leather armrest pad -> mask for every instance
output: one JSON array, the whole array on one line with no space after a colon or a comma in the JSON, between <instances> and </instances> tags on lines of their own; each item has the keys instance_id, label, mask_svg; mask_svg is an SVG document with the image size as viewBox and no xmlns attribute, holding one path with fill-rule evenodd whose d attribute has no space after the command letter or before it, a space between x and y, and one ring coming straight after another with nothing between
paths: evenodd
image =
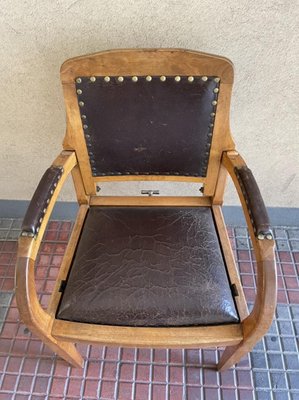
<instances>
[{"instance_id":1,"label":"leather armrest pad","mask_svg":"<svg viewBox=\"0 0 299 400\"><path fill-rule=\"evenodd\" d=\"M40 181L34 194L29 205L24 218L21 229L22 233L20 234L23 236L35 236L38 232L48 205L54 192L58 182L60 179L63 172L63 167L56 166L52 166L47 169Z\"/></svg>"},{"instance_id":2,"label":"leather armrest pad","mask_svg":"<svg viewBox=\"0 0 299 400\"><path fill-rule=\"evenodd\" d=\"M259 188L251 170L246 166L236 167L235 166L234 170L240 185L247 207L256 236L260 238L264 238L267 234L271 234L270 223L269 217L262 197Z\"/></svg>"}]
</instances>

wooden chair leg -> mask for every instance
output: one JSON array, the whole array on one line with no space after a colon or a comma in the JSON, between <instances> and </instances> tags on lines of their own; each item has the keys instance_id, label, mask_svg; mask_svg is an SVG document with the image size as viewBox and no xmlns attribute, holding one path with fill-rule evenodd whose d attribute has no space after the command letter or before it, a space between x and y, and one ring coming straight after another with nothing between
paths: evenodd
<instances>
[{"instance_id":1,"label":"wooden chair leg","mask_svg":"<svg viewBox=\"0 0 299 400\"><path fill-rule=\"evenodd\" d=\"M67 362L71 364L73 367L82 368L83 366L84 361L81 355L76 348L75 344L68 342L57 340L52 336L49 336L41 338L43 342L51 348L51 350L57 354Z\"/></svg>"},{"instance_id":2,"label":"wooden chair leg","mask_svg":"<svg viewBox=\"0 0 299 400\"><path fill-rule=\"evenodd\" d=\"M43 310L39 302L35 288L34 273L34 260L27 257L18 257L16 267L16 299L21 319L25 325L56 353L73 366L76 367L83 367L83 359L73 343L67 342L54 338L51 333L53 322L53 316L52 316Z\"/></svg>"},{"instance_id":3,"label":"wooden chair leg","mask_svg":"<svg viewBox=\"0 0 299 400\"><path fill-rule=\"evenodd\" d=\"M219 371L223 371L230 368L231 367L235 364L239 362L251 349L249 348L247 343L243 341L243 342L233 346L227 346L224 351L218 364L217 363L217 368Z\"/></svg>"}]
</instances>

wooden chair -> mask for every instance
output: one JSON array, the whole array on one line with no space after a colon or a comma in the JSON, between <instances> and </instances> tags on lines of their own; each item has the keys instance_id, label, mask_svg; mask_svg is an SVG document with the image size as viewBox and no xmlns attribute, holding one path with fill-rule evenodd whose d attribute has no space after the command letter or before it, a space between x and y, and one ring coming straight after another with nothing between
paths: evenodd
<instances>
[{"instance_id":1,"label":"wooden chair","mask_svg":"<svg viewBox=\"0 0 299 400\"><path fill-rule=\"evenodd\" d=\"M123 346L181 348L226 346L217 369L225 369L238 362L267 331L272 321L276 303L276 273L273 237L264 203L252 173L236 150L229 128L229 114L233 75L233 65L228 59L195 51L172 49L140 49L107 51L68 60L62 65L61 76L67 113L67 126L63 150L43 176L31 201L23 223L18 250L16 270L16 296L21 320L55 352L74 366L82 366L83 361L75 346L76 342ZM34 280L34 265L44 232L57 197L69 173L72 174L79 205L79 210L48 308L44 310L39 303ZM228 173L236 187L246 219L257 263L257 292L253 309L249 315L222 214L223 196ZM101 182L145 181L143 196L102 196L99 190ZM198 196L158 196L154 181L198 183Z\"/></svg>"}]
</instances>

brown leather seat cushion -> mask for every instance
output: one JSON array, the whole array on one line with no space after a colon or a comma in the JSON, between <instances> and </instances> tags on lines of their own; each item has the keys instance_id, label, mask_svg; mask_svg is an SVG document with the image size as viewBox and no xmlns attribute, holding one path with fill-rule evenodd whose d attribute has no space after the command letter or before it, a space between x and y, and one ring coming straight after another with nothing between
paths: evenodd
<instances>
[{"instance_id":1,"label":"brown leather seat cushion","mask_svg":"<svg viewBox=\"0 0 299 400\"><path fill-rule=\"evenodd\" d=\"M92 207L88 213L57 314L57 318L66 320L99 324L138 326L173 326L206 325L234 323L239 321L231 292L226 270L213 219L211 208L204 207Z\"/></svg>"}]
</instances>

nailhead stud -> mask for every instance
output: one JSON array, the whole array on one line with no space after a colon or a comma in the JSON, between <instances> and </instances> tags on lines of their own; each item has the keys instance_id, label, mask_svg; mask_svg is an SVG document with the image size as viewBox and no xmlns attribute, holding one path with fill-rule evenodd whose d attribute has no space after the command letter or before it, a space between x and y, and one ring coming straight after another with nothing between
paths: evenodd
<instances>
[{"instance_id":1,"label":"nailhead stud","mask_svg":"<svg viewBox=\"0 0 299 400\"><path fill-rule=\"evenodd\" d=\"M77 94L81 95L82 94L82 90L80 89L78 89L77 92Z\"/></svg>"},{"instance_id":2,"label":"nailhead stud","mask_svg":"<svg viewBox=\"0 0 299 400\"><path fill-rule=\"evenodd\" d=\"M265 235L263 233L259 233L258 235L258 239L260 240L264 240L265 239Z\"/></svg>"},{"instance_id":3,"label":"nailhead stud","mask_svg":"<svg viewBox=\"0 0 299 400\"><path fill-rule=\"evenodd\" d=\"M213 100L215 101L212 101L212 105L214 106L217 105L217 101Z\"/></svg>"},{"instance_id":4,"label":"nailhead stud","mask_svg":"<svg viewBox=\"0 0 299 400\"><path fill-rule=\"evenodd\" d=\"M166 77L165 76L161 76L160 79L160 81L165 82L166 81Z\"/></svg>"},{"instance_id":5,"label":"nailhead stud","mask_svg":"<svg viewBox=\"0 0 299 400\"><path fill-rule=\"evenodd\" d=\"M82 114L84 115L81 115L81 117L82 119L86 119L86 115Z\"/></svg>"},{"instance_id":6,"label":"nailhead stud","mask_svg":"<svg viewBox=\"0 0 299 400\"><path fill-rule=\"evenodd\" d=\"M217 83L220 82L220 78L216 77L215 79L214 77L214 81Z\"/></svg>"},{"instance_id":7,"label":"nailhead stud","mask_svg":"<svg viewBox=\"0 0 299 400\"><path fill-rule=\"evenodd\" d=\"M148 75L147 77L146 75L146 81L150 82L151 80L152 82L152 77Z\"/></svg>"},{"instance_id":8,"label":"nailhead stud","mask_svg":"<svg viewBox=\"0 0 299 400\"><path fill-rule=\"evenodd\" d=\"M92 76L91 78L90 76L90 81L93 82L97 81L96 80L96 77Z\"/></svg>"},{"instance_id":9,"label":"nailhead stud","mask_svg":"<svg viewBox=\"0 0 299 400\"><path fill-rule=\"evenodd\" d=\"M270 233L269 232L266 236L267 241L268 240L272 240L273 238L272 234Z\"/></svg>"},{"instance_id":10,"label":"nailhead stud","mask_svg":"<svg viewBox=\"0 0 299 400\"><path fill-rule=\"evenodd\" d=\"M177 76L174 78L176 82L179 82L181 79L181 77L179 76Z\"/></svg>"},{"instance_id":11,"label":"nailhead stud","mask_svg":"<svg viewBox=\"0 0 299 400\"><path fill-rule=\"evenodd\" d=\"M133 82L137 82L138 81L138 77L137 76L133 76L132 79Z\"/></svg>"},{"instance_id":12,"label":"nailhead stud","mask_svg":"<svg viewBox=\"0 0 299 400\"><path fill-rule=\"evenodd\" d=\"M80 101L79 104L80 107L83 107L84 106L84 102L82 101Z\"/></svg>"},{"instance_id":13,"label":"nailhead stud","mask_svg":"<svg viewBox=\"0 0 299 400\"><path fill-rule=\"evenodd\" d=\"M207 76L203 76L200 78L204 81L207 81L208 79L208 77Z\"/></svg>"},{"instance_id":14,"label":"nailhead stud","mask_svg":"<svg viewBox=\"0 0 299 400\"><path fill-rule=\"evenodd\" d=\"M109 82L110 81L110 77L109 76L105 76L104 79L105 82Z\"/></svg>"},{"instance_id":15,"label":"nailhead stud","mask_svg":"<svg viewBox=\"0 0 299 400\"><path fill-rule=\"evenodd\" d=\"M194 77L193 76L189 76L188 79L189 82L193 82L194 81Z\"/></svg>"},{"instance_id":16,"label":"nailhead stud","mask_svg":"<svg viewBox=\"0 0 299 400\"><path fill-rule=\"evenodd\" d=\"M82 81L82 79L81 78L77 78L76 81L77 83L81 83Z\"/></svg>"},{"instance_id":17,"label":"nailhead stud","mask_svg":"<svg viewBox=\"0 0 299 400\"><path fill-rule=\"evenodd\" d=\"M219 88L215 88L213 91L215 92L213 93L218 93L219 92Z\"/></svg>"},{"instance_id":18,"label":"nailhead stud","mask_svg":"<svg viewBox=\"0 0 299 400\"><path fill-rule=\"evenodd\" d=\"M125 79L121 76L119 76L118 79L119 82L123 82L124 80Z\"/></svg>"}]
</instances>

